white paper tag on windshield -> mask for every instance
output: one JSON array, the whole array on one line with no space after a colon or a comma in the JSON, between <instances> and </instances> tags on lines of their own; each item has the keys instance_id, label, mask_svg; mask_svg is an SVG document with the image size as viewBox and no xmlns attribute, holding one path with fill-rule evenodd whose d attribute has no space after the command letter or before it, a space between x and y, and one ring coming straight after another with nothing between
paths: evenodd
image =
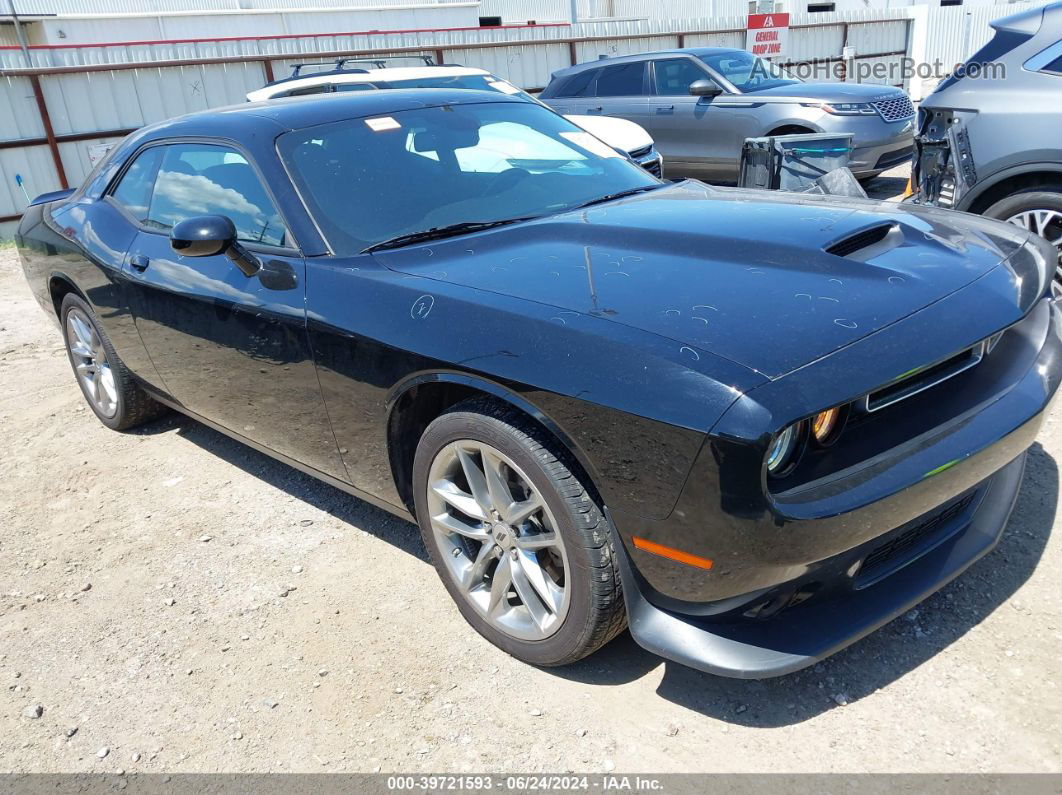
<instances>
[{"instance_id":1,"label":"white paper tag on windshield","mask_svg":"<svg viewBox=\"0 0 1062 795\"><path fill-rule=\"evenodd\" d=\"M496 90L502 93L510 95L520 93L520 89L503 80L498 80L494 81L488 81L488 85L489 85Z\"/></svg>"},{"instance_id":2,"label":"white paper tag on windshield","mask_svg":"<svg viewBox=\"0 0 1062 795\"><path fill-rule=\"evenodd\" d=\"M397 129L401 126L393 117L378 117L374 118L366 119L365 122L375 132Z\"/></svg>"},{"instance_id":3,"label":"white paper tag on windshield","mask_svg":"<svg viewBox=\"0 0 1062 795\"><path fill-rule=\"evenodd\" d=\"M560 135L576 145L600 157L621 157L621 155L613 149L588 132L561 132Z\"/></svg>"}]
</instances>

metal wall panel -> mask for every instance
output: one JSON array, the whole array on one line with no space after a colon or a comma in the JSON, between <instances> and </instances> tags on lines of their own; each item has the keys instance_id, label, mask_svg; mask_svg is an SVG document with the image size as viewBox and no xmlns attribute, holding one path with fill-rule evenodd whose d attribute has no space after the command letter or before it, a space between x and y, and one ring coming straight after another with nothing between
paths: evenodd
<instances>
[{"instance_id":1,"label":"metal wall panel","mask_svg":"<svg viewBox=\"0 0 1062 795\"><path fill-rule=\"evenodd\" d=\"M570 21L570 0L482 0L479 4L478 17L500 16L503 24L523 24L532 20L540 23L549 22Z\"/></svg>"},{"instance_id":2,"label":"metal wall panel","mask_svg":"<svg viewBox=\"0 0 1062 795\"><path fill-rule=\"evenodd\" d=\"M41 145L14 149L0 149L0 217L22 212L27 203L26 196L32 197L58 188L50 152L46 146ZM24 181L25 193L17 184L16 175L20 175Z\"/></svg>"},{"instance_id":3,"label":"metal wall panel","mask_svg":"<svg viewBox=\"0 0 1062 795\"><path fill-rule=\"evenodd\" d=\"M53 14L67 16L90 14L125 14L184 13L197 11L244 10L337 9L351 9L351 3L347 0L14 0L16 11L23 15ZM364 5L374 7L408 5L415 4L409 0L370 0ZM445 5L464 2L468 0L414 0L418 5Z\"/></svg>"},{"instance_id":4,"label":"metal wall panel","mask_svg":"<svg viewBox=\"0 0 1062 795\"><path fill-rule=\"evenodd\" d=\"M1015 2L1005 5L934 8L927 18L926 41L927 60L932 61L939 59L947 72L964 61L978 49L990 40L994 32L988 23L1001 17L1040 5L1039 2Z\"/></svg>"},{"instance_id":5,"label":"metal wall panel","mask_svg":"<svg viewBox=\"0 0 1062 795\"><path fill-rule=\"evenodd\" d=\"M0 140L13 140L43 137L45 133L35 101L30 80L24 77L7 77L0 80ZM6 214L0 211L0 215Z\"/></svg>"},{"instance_id":6,"label":"metal wall panel","mask_svg":"<svg viewBox=\"0 0 1062 795\"><path fill-rule=\"evenodd\" d=\"M545 44L534 47L514 47L468 50L455 50L447 53L447 60L469 66L485 69L523 88L544 88L548 83L552 72L566 67L570 64L567 44Z\"/></svg>"}]
</instances>

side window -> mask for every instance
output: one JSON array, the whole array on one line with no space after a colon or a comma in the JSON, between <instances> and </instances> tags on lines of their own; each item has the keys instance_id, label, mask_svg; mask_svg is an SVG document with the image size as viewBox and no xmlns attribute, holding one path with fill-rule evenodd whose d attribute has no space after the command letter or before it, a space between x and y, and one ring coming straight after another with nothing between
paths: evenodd
<instances>
[{"instance_id":1,"label":"side window","mask_svg":"<svg viewBox=\"0 0 1062 795\"><path fill-rule=\"evenodd\" d=\"M672 96L689 95L689 87L691 83L697 80L710 78L708 74L689 58L654 61L654 67L655 77L654 82L657 95L666 96Z\"/></svg>"},{"instance_id":2,"label":"side window","mask_svg":"<svg viewBox=\"0 0 1062 795\"><path fill-rule=\"evenodd\" d=\"M637 96L643 94L643 78L645 66L645 62L637 62L612 66L602 69L598 78L596 93L598 97L627 96Z\"/></svg>"},{"instance_id":3,"label":"side window","mask_svg":"<svg viewBox=\"0 0 1062 795\"><path fill-rule=\"evenodd\" d=\"M196 215L214 214L227 216L234 222L240 241L279 246L286 244L286 230L266 191L253 168L241 154L227 147L202 144L174 144L165 147L154 190L147 219L148 225L167 230L180 221Z\"/></svg>"},{"instance_id":4,"label":"side window","mask_svg":"<svg viewBox=\"0 0 1062 795\"><path fill-rule=\"evenodd\" d=\"M566 79L564 83L559 87L557 98L580 97L592 96L591 89L593 84L594 78L600 70L592 69L588 69Z\"/></svg>"},{"instance_id":5,"label":"side window","mask_svg":"<svg viewBox=\"0 0 1062 795\"><path fill-rule=\"evenodd\" d=\"M162 155L162 147L155 146L140 152L129 167L112 193L113 199L123 206L141 224L147 220L152 188Z\"/></svg>"}]
</instances>

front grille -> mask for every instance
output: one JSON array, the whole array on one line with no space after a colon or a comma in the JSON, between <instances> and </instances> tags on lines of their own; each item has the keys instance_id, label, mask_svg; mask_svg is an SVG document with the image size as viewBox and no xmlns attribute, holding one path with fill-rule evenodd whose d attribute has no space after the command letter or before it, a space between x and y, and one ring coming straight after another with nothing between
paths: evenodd
<instances>
[{"instance_id":1,"label":"front grille","mask_svg":"<svg viewBox=\"0 0 1062 795\"><path fill-rule=\"evenodd\" d=\"M902 376L892 384L870 393L867 397L865 407L868 412L877 411L939 384L979 364L985 353L986 341L976 345L935 364L912 373Z\"/></svg>"},{"instance_id":2,"label":"front grille","mask_svg":"<svg viewBox=\"0 0 1062 795\"><path fill-rule=\"evenodd\" d=\"M930 518L895 536L874 550L865 558L858 577L858 587L864 587L878 580L886 567L893 569L914 559L916 549L920 554L929 550L920 543L927 540L936 532L946 527L951 520L961 515L971 505L976 493L972 492ZM900 560L906 556L907 560Z\"/></svg>"},{"instance_id":3,"label":"front grille","mask_svg":"<svg viewBox=\"0 0 1062 795\"><path fill-rule=\"evenodd\" d=\"M912 117L915 113L912 103L909 97L904 93L895 97L872 103L873 106L886 121L894 121Z\"/></svg>"},{"instance_id":4,"label":"front grille","mask_svg":"<svg viewBox=\"0 0 1062 795\"><path fill-rule=\"evenodd\" d=\"M648 145L630 152L630 157L636 160L645 156L649 154L652 150L653 144Z\"/></svg>"},{"instance_id":5,"label":"front grille","mask_svg":"<svg viewBox=\"0 0 1062 795\"><path fill-rule=\"evenodd\" d=\"M660 159L657 159L652 162L643 166L643 168L651 174L659 178L662 178L662 168Z\"/></svg>"}]
</instances>

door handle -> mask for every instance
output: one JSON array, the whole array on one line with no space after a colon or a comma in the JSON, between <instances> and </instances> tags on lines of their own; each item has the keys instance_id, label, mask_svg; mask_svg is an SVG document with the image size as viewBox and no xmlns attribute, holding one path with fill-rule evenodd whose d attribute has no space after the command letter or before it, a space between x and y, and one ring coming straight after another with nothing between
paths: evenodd
<instances>
[{"instance_id":1,"label":"door handle","mask_svg":"<svg viewBox=\"0 0 1062 795\"><path fill-rule=\"evenodd\" d=\"M668 106L656 106L656 113L669 113L674 111L674 105L670 105Z\"/></svg>"},{"instance_id":2,"label":"door handle","mask_svg":"<svg viewBox=\"0 0 1062 795\"><path fill-rule=\"evenodd\" d=\"M132 268L139 272L145 271L151 262L148 257L140 254L136 254L131 256L129 261Z\"/></svg>"},{"instance_id":3,"label":"door handle","mask_svg":"<svg viewBox=\"0 0 1062 795\"><path fill-rule=\"evenodd\" d=\"M587 110L588 113L598 112L600 112L603 110L603 106L599 106L595 107L589 108Z\"/></svg>"}]
</instances>

